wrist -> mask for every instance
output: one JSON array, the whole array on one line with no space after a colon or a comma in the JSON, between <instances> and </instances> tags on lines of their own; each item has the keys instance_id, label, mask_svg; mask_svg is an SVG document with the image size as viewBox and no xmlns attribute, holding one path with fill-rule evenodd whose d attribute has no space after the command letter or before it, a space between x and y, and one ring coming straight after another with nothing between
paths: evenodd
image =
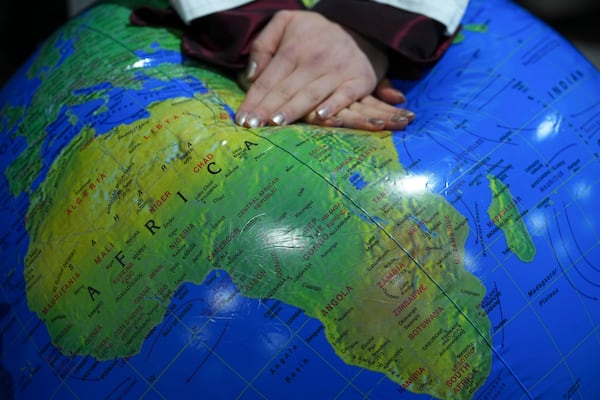
<instances>
[{"instance_id":1,"label":"wrist","mask_svg":"<svg viewBox=\"0 0 600 400\"><path fill-rule=\"evenodd\" d=\"M376 41L369 39L357 32L349 28L343 27L354 40L357 45L365 55L371 64L377 78L377 82L384 78L387 73L389 66L389 57L386 47Z\"/></svg>"}]
</instances>

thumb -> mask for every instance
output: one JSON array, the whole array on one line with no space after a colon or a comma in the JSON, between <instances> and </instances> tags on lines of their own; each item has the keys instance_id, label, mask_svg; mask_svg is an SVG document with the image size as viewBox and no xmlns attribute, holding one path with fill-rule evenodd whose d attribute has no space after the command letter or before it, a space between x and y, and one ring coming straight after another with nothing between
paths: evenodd
<instances>
[{"instance_id":1,"label":"thumb","mask_svg":"<svg viewBox=\"0 0 600 400\"><path fill-rule=\"evenodd\" d=\"M406 100L406 98L402 92L394 88L390 80L384 77L378 84L375 89L373 93L375 97L389 104L393 104L404 103Z\"/></svg>"}]
</instances>

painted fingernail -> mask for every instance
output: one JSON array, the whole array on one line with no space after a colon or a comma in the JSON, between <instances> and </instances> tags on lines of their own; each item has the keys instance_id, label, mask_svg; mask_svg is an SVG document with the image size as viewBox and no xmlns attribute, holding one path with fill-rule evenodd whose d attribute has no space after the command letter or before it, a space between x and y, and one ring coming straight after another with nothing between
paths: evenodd
<instances>
[{"instance_id":1,"label":"painted fingernail","mask_svg":"<svg viewBox=\"0 0 600 400\"><path fill-rule=\"evenodd\" d=\"M254 61L250 61L247 67L246 74L247 79L253 79L256 73L257 67L257 63Z\"/></svg>"},{"instance_id":2,"label":"painted fingernail","mask_svg":"<svg viewBox=\"0 0 600 400\"><path fill-rule=\"evenodd\" d=\"M327 108L328 107L324 107L317 110L317 115L322 119L324 119L328 117L329 112Z\"/></svg>"},{"instance_id":3,"label":"painted fingernail","mask_svg":"<svg viewBox=\"0 0 600 400\"><path fill-rule=\"evenodd\" d=\"M369 123L376 125L381 125L385 124L385 121L381 119L375 118L371 118L367 121L369 121Z\"/></svg>"},{"instance_id":4,"label":"painted fingernail","mask_svg":"<svg viewBox=\"0 0 600 400\"><path fill-rule=\"evenodd\" d=\"M285 124L286 122L286 118L284 113L283 112L279 112L281 113L278 113L271 118L271 122L276 125L280 126Z\"/></svg>"},{"instance_id":5,"label":"painted fingernail","mask_svg":"<svg viewBox=\"0 0 600 400\"><path fill-rule=\"evenodd\" d=\"M406 116L398 114L395 115L391 117L391 121L395 123L403 122L407 122L408 120L408 118Z\"/></svg>"},{"instance_id":6,"label":"painted fingernail","mask_svg":"<svg viewBox=\"0 0 600 400\"><path fill-rule=\"evenodd\" d=\"M241 126L245 126L244 125L246 122L248 115L246 112L243 112L236 116L236 123Z\"/></svg>"},{"instance_id":7,"label":"painted fingernail","mask_svg":"<svg viewBox=\"0 0 600 400\"><path fill-rule=\"evenodd\" d=\"M262 122L260 118L256 116L252 116L247 119L247 124L249 128L256 128L261 126Z\"/></svg>"}]
</instances>

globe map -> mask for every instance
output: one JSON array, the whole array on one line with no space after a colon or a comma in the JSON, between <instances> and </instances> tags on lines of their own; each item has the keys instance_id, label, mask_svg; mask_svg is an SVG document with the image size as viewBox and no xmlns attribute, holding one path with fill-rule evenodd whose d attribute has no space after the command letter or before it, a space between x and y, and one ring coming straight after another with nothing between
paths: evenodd
<instances>
[{"instance_id":1,"label":"globe map","mask_svg":"<svg viewBox=\"0 0 600 400\"><path fill-rule=\"evenodd\" d=\"M177 31L129 26L128 17L136 2L107 2L85 12L54 33L0 91L1 244L0 329L0 397L8 399L308 399L401 399L424 398L479 399L588 399L600 396L596 361L600 358L600 211L594 200L599 193L600 73L562 38L510 1L471 0L461 33L440 63L417 81L396 81L418 118L404 131L372 133L299 124L250 130L236 126L231 118L244 93L227 76L182 56Z\"/></svg>"}]
</instances>

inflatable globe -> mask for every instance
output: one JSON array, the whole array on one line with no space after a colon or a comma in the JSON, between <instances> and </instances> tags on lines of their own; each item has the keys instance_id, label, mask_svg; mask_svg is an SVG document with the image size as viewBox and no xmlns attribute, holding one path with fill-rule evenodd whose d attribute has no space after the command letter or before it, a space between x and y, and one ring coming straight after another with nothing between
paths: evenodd
<instances>
[{"instance_id":1,"label":"inflatable globe","mask_svg":"<svg viewBox=\"0 0 600 400\"><path fill-rule=\"evenodd\" d=\"M600 73L554 32L508 0L473 0L464 19L464 29L442 61L416 82L395 82L406 94L417 118L405 131L374 133L302 125L244 130L231 120L243 94L233 81L213 69L190 61L180 54L178 32L129 26L128 17L135 4L110 2L94 7L66 24L43 45L0 92L1 243L0 330L0 396L4 399L474 399L591 399L600 397L600 206Z\"/></svg>"}]
</instances>

